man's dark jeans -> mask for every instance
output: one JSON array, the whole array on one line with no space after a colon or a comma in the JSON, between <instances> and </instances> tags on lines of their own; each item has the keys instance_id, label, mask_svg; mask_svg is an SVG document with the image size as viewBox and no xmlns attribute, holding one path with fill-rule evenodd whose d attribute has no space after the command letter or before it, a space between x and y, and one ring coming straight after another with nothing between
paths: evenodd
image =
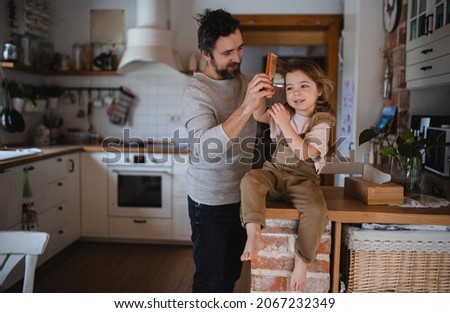
<instances>
[{"instance_id":1,"label":"man's dark jeans","mask_svg":"<svg viewBox=\"0 0 450 313\"><path fill-rule=\"evenodd\" d=\"M240 203L216 206L211 206L198 203L188 197L189 214L191 223L192 232L193 256L196 268L193 283L193 292L233 292L235 283L239 278L241 273L242 265L240 258L244 248L246 239L246 234L245 229L241 226L240 215Z\"/></svg>"}]
</instances>

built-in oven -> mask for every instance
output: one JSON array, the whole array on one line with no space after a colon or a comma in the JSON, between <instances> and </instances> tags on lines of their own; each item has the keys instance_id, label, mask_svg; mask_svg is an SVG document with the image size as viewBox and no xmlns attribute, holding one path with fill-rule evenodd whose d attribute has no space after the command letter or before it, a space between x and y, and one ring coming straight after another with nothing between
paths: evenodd
<instances>
[{"instance_id":1,"label":"built-in oven","mask_svg":"<svg viewBox=\"0 0 450 313\"><path fill-rule=\"evenodd\" d=\"M141 153L128 153L124 152L107 162L108 170L109 216L119 216L155 218L171 218L172 212L172 188L173 162L169 154Z\"/></svg>"}]
</instances>

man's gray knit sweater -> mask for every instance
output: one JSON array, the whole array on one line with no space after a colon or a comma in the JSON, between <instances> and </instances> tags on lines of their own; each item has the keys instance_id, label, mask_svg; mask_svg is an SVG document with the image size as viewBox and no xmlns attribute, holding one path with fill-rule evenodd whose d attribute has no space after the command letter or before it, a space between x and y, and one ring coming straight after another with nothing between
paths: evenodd
<instances>
[{"instance_id":1,"label":"man's gray knit sweater","mask_svg":"<svg viewBox=\"0 0 450 313\"><path fill-rule=\"evenodd\" d=\"M187 176L188 195L196 202L209 205L221 205L240 202L240 191L239 186L241 178L251 167L256 131L256 122L251 116L244 127L238 139L232 141L223 130L222 124L236 109L244 100L248 83L252 77L242 74L233 79L219 80L211 79L200 73L195 73L185 88L182 102L183 106L183 121L189 134L189 146L190 150L189 165Z\"/></svg>"}]
</instances>

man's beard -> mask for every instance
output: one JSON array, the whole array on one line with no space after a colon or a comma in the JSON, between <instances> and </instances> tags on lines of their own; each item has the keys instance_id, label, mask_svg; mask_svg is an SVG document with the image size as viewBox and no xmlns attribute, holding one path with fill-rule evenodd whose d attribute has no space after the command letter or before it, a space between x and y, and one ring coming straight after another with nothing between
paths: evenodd
<instances>
[{"instance_id":1,"label":"man's beard","mask_svg":"<svg viewBox=\"0 0 450 313\"><path fill-rule=\"evenodd\" d=\"M233 63L233 65L236 64L238 65L236 69L231 72L229 72L226 68L224 69L218 69L217 65L214 59L211 59L211 64L217 74L224 79L231 79L237 77L240 73L240 63Z\"/></svg>"}]
</instances>

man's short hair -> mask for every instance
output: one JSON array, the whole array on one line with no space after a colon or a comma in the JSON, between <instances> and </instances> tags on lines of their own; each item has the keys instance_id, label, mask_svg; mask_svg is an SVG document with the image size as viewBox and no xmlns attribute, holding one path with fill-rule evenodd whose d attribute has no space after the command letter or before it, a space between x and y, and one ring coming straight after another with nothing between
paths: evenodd
<instances>
[{"instance_id":1,"label":"man's short hair","mask_svg":"<svg viewBox=\"0 0 450 313\"><path fill-rule=\"evenodd\" d=\"M233 33L238 29L240 24L239 20L233 18L230 13L222 9L213 10L209 9L205 9L204 14L197 14L196 18L195 18L199 26L198 31L198 47L201 51L205 51L211 56L217 39L221 36L225 37Z\"/></svg>"}]
</instances>

